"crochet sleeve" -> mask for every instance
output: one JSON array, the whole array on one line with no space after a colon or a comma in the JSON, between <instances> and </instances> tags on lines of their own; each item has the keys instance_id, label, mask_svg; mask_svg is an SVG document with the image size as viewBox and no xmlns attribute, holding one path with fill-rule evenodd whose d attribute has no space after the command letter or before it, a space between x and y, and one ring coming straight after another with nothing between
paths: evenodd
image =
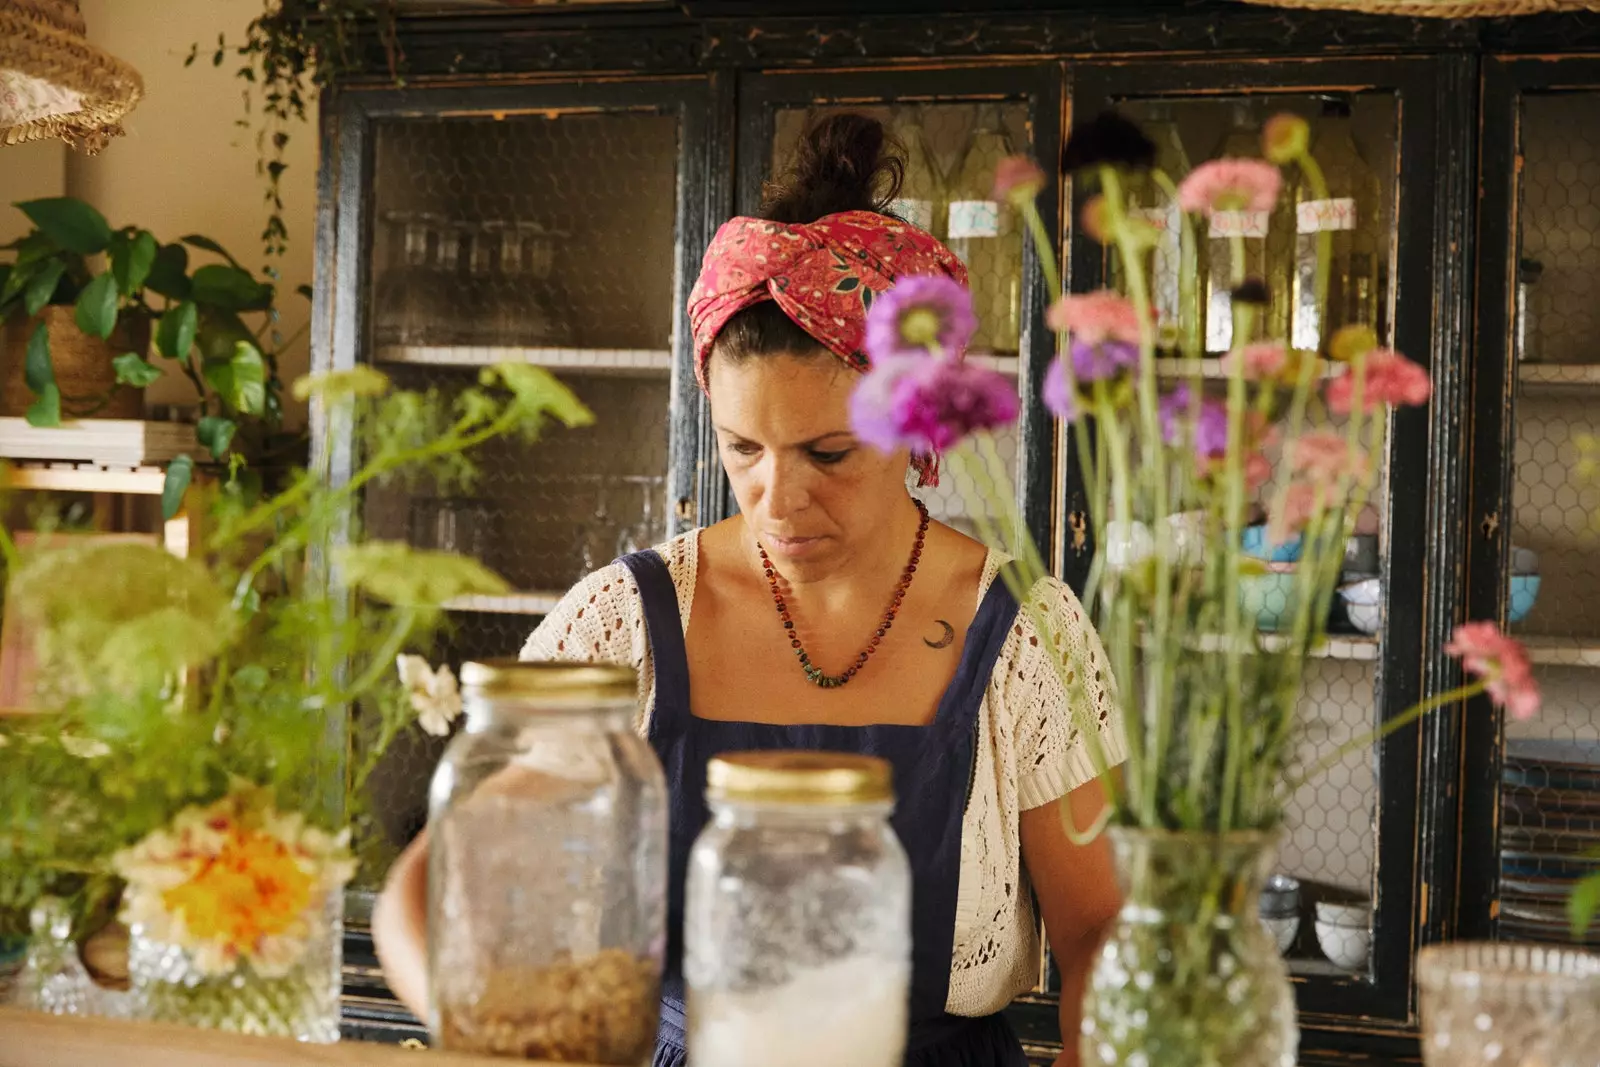
<instances>
[{"instance_id":1,"label":"crochet sleeve","mask_svg":"<svg viewBox=\"0 0 1600 1067\"><path fill-rule=\"evenodd\" d=\"M633 667L638 673L641 722L653 696L653 674L641 604L636 583L626 567L614 563L589 575L572 588L527 639L519 657L525 660L607 663Z\"/></svg>"},{"instance_id":2,"label":"crochet sleeve","mask_svg":"<svg viewBox=\"0 0 1600 1067\"><path fill-rule=\"evenodd\" d=\"M1088 615L1070 588L1054 578L1044 578L1032 588L1029 607L1019 611L1014 630L998 668L1006 670L1001 690L1005 708L1013 717L1020 808L1026 810L1052 802L1095 777L1096 759L1089 736L1097 737L1104 766L1115 766L1126 760L1126 741L1108 659Z\"/></svg>"}]
</instances>

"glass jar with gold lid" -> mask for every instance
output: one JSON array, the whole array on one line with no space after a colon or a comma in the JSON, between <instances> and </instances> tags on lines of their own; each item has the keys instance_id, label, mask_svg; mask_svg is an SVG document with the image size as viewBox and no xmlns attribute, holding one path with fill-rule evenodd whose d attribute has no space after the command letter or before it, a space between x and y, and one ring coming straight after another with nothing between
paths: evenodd
<instances>
[{"instance_id":1,"label":"glass jar with gold lid","mask_svg":"<svg viewBox=\"0 0 1600 1067\"><path fill-rule=\"evenodd\" d=\"M910 873L907 858L888 821L894 802L890 764L874 757L814 752L763 752L723 755L708 765L706 797L713 816L691 851L686 888L684 973L687 989L688 1059L696 1067L771 1067L847 1063L860 1067L899 1067L906 1037L911 957Z\"/></svg>"},{"instance_id":2,"label":"glass jar with gold lid","mask_svg":"<svg viewBox=\"0 0 1600 1067\"><path fill-rule=\"evenodd\" d=\"M549 1061L634 1067L650 1062L656 1040L664 938L667 843L666 785L654 752L633 730L638 713L636 673L624 667L503 661L465 663L460 676L467 726L450 744L433 778L430 808L429 909L430 1027L442 1048Z\"/></svg>"}]
</instances>

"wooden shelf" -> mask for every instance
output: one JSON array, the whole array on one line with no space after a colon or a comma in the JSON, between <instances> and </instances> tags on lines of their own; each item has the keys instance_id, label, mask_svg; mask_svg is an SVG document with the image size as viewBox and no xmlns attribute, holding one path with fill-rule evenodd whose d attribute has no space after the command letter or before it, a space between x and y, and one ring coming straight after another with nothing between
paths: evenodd
<instances>
[{"instance_id":1,"label":"wooden shelf","mask_svg":"<svg viewBox=\"0 0 1600 1067\"><path fill-rule=\"evenodd\" d=\"M1512 636L1527 648L1531 661L1536 664L1559 666L1600 667L1600 640L1524 635L1513 632Z\"/></svg>"},{"instance_id":2,"label":"wooden shelf","mask_svg":"<svg viewBox=\"0 0 1600 1067\"><path fill-rule=\"evenodd\" d=\"M484 595L459 597L445 604L448 610L455 611L527 616L543 616L554 610L565 594L557 592L520 592L497 596Z\"/></svg>"},{"instance_id":3,"label":"wooden shelf","mask_svg":"<svg viewBox=\"0 0 1600 1067\"><path fill-rule=\"evenodd\" d=\"M1527 391L1543 393L1560 393L1569 391L1586 392L1600 390L1600 364L1561 364L1523 363L1518 366L1518 381Z\"/></svg>"},{"instance_id":4,"label":"wooden shelf","mask_svg":"<svg viewBox=\"0 0 1600 1067\"><path fill-rule=\"evenodd\" d=\"M165 468L149 466L122 468L86 463L22 463L10 464L4 477L5 486L12 489L94 493L118 493L159 496L163 491L166 473Z\"/></svg>"},{"instance_id":5,"label":"wooden shelf","mask_svg":"<svg viewBox=\"0 0 1600 1067\"><path fill-rule=\"evenodd\" d=\"M24 418L0 417L0 457L23 460L54 461L120 468L135 468L168 461L182 454L195 452L198 448L194 425L183 423L117 419L88 419L66 421L60 427L42 428L30 426Z\"/></svg>"},{"instance_id":6,"label":"wooden shelf","mask_svg":"<svg viewBox=\"0 0 1600 1067\"><path fill-rule=\"evenodd\" d=\"M568 373L622 376L653 376L671 374L672 352L664 350L607 349L494 346L411 346L395 345L379 348L377 355L378 364L479 367L502 363L526 363Z\"/></svg>"},{"instance_id":7,"label":"wooden shelf","mask_svg":"<svg viewBox=\"0 0 1600 1067\"><path fill-rule=\"evenodd\" d=\"M965 359L969 363L997 371L1008 376L1015 377L1019 375L1020 361L1018 355L997 355L986 353L968 353Z\"/></svg>"},{"instance_id":8,"label":"wooden shelf","mask_svg":"<svg viewBox=\"0 0 1600 1067\"><path fill-rule=\"evenodd\" d=\"M1377 661L1379 645L1377 637L1357 634L1331 634L1326 636L1322 644L1310 653L1311 658L1319 658L1358 661ZM1226 646L1226 640L1221 634L1201 634L1192 640L1190 647L1203 652L1222 652ZM1280 651L1287 647L1288 639L1285 635L1263 632L1261 636L1262 645L1270 651Z\"/></svg>"},{"instance_id":9,"label":"wooden shelf","mask_svg":"<svg viewBox=\"0 0 1600 1067\"><path fill-rule=\"evenodd\" d=\"M1219 357L1195 360L1173 359L1157 359L1156 364L1158 377L1166 379L1183 379L1195 377L1197 372L1200 379L1225 381L1230 377L1224 370ZM1319 378L1327 379L1337 376L1340 372L1339 364L1324 360L1319 360Z\"/></svg>"}]
</instances>

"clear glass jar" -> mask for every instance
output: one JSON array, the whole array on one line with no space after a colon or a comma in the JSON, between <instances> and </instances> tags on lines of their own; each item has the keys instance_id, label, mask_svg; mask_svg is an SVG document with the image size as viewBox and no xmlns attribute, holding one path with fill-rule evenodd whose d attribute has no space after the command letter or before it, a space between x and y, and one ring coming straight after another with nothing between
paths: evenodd
<instances>
[{"instance_id":1,"label":"clear glass jar","mask_svg":"<svg viewBox=\"0 0 1600 1067\"><path fill-rule=\"evenodd\" d=\"M1423 947L1417 957L1423 1062L1430 1067L1490 1067L1505 1063L1549 1065L1571 1063L1570 1053L1580 1051L1579 1062L1594 1063L1594 1007L1600 1003L1600 956L1574 949L1536 944L1460 942Z\"/></svg>"},{"instance_id":2,"label":"clear glass jar","mask_svg":"<svg viewBox=\"0 0 1600 1067\"><path fill-rule=\"evenodd\" d=\"M664 948L667 847L666 784L653 750L634 731L637 703L635 672L624 667L502 661L464 664L461 675L467 726L450 744L433 778L430 811L429 910L430 1027L441 1048L592 1065L638 1065L650 1062L657 1037L659 985Z\"/></svg>"},{"instance_id":3,"label":"clear glass jar","mask_svg":"<svg viewBox=\"0 0 1600 1067\"><path fill-rule=\"evenodd\" d=\"M714 816L691 850L686 888L685 941L689 1062L698 1067L799 1067L848 1063L855 1067L899 1067L906 1038L911 960L909 861L887 821L893 806L890 764L872 757L810 752L728 754L709 762L706 798Z\"/></svg>"}]
</instances>

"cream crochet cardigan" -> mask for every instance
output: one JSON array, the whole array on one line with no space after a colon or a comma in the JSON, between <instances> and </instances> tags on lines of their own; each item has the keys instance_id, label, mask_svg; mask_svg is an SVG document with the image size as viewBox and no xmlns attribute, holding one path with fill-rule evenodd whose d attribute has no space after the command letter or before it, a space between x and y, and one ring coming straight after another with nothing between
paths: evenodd
<instances>
[{"instance_id":1,"label":"cream crochet cardigan","mask_svg":"<svg viewBox=\"0 0 1600 1067\"><path fill-rule=\"evenodd\" d=\"M1044 641L1024 613L1019 613L992 673L980 712L973 791L964 819L957 910L947 1011L962 1016L983 1016L999 1010L1038 980L1039 929L1026 872L1021 866L1019 812L1056 800L1094 776L1091 758L1074 724L1061 681ZM591 574L570 591L525 643L523 659L597 661L630 665L638 669L642 717L636 728L644 735L654 700L654 674L639 594L631 574L618 563ZM1052 629L1073 646L1074 661L1094 665L1084 685L1109 758L1115 764L1125 758L1125 742L1109 684L1110 673L1101 644L1073 592L1052 578L1037 584L1032 595L1053 618ZM693 531L659 547L676 588L680 616L687 631L696 582L698 535ZM977 592L979 603L1004 560L991 552Z\"/></svg>"}]
</instances>

